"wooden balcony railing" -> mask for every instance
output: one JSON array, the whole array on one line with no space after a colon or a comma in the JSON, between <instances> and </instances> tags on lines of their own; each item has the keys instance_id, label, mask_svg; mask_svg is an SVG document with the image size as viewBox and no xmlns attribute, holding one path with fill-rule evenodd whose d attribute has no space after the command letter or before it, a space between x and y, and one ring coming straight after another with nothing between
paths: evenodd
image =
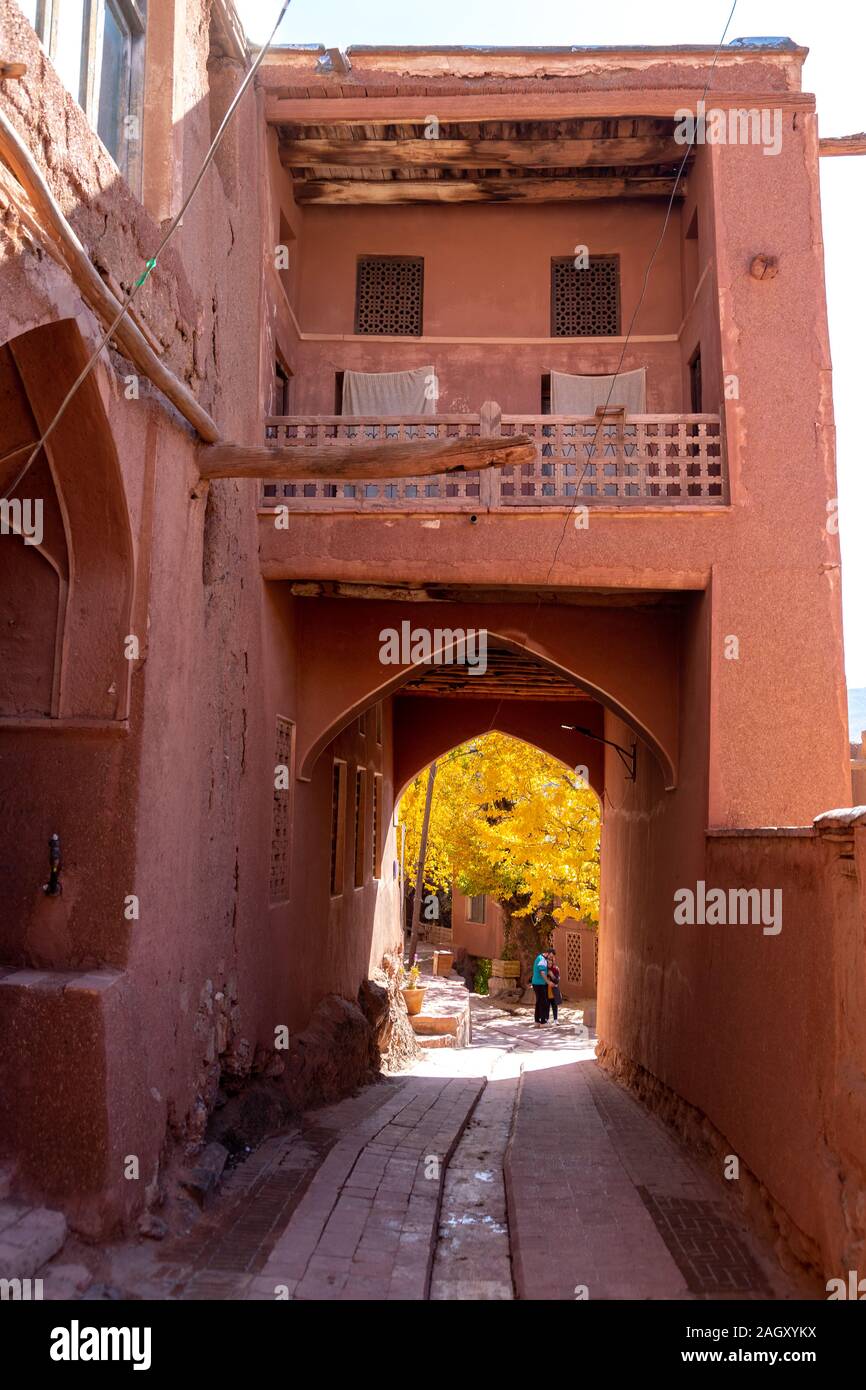
<instances>
[{"instance_id":1,"label":"wooden balcony railing","mask_svg":"<svg viewBox=\"0 0 866 1390\"><path fill-rule=\"evenodd\" d=\"M466 511L587 507L704 507L727 504L728 492L722 423L718 414L665 414L599 418L550 415L501 415L494 403L486 403L479 414L373 418L338 416L270 417L266 422L266 443L324 445L390 439L399 440L528 435L537 443L533 464L435 476L360 483L342 481L270 482L263 484L262 507L288 506L291 511Z\"/></svg>"}]
</instances>

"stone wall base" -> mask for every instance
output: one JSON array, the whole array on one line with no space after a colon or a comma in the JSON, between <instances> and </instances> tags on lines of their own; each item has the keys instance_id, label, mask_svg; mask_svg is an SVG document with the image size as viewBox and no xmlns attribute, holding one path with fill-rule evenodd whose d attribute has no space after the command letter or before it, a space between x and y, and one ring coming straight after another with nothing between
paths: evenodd
<instances>
[{"instance_id":1,"label":"stone wall base","mask_svg":"<svg viewBox=\"0 0 866 1390\"><path fill-rule=\"evenodd\" d=\"M629 1090L675 1132L693 1154L722 1181L726 1157L734 1151L732 1146L701 1111L691 1105L640 1064L624 1056L617 1048L599 1041L595 1052L599 1062L614 1079ZM748 1221L772 1247L783 1269L790 1273L824 1281L828 1276L823 1267L819 1246L797 1226L740 1157L738 1180L726 1183L738 1200Z\"/></svg>"}]
</instances>

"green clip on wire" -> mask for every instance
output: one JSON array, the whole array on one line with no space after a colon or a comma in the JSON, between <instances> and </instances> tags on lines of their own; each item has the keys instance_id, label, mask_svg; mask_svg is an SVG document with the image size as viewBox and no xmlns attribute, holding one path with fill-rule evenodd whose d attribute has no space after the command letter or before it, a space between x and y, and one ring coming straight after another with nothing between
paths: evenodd
<instances>
[{"instance_id":1,"label":"green clip on wire","mask_svg":"<svg viewBox=\"0 0 866 1390\"><path fill-rule=\"evenodd\" d=\"M136 282L135 287L137 288L142 286L156 265L156 258L151 258L146 263L146 267L144 272Z\"/></svg>"}]
</instances>

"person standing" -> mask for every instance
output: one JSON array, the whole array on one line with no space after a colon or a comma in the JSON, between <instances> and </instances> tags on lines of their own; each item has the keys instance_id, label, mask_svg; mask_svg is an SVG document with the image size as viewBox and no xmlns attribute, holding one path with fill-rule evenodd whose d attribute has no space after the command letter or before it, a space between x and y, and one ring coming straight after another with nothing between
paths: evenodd
<instances>
[{"instance_id":1,"label":"person standing","mask_svg":"<svg viewBox=\"0 0 866 1390\"><path fill-rule=\"evenodd\" d=\"M554 1022L558 1022L558 1008L562 1001L562 997L560 985L561 973L556 961L556 950L552 947L548 953L548 999Z\"/></svg>"},{"instance_id":2,"label":"person standing","mask_svg":"<svg viewBox=\"0 0 866 1390\"><path fill-rule=\"evenodd\" d=\"M540 951L534 961L531 981L535 994L535 1024L539 1026L547 1023L549 1018L550 1004L548 996L548 965L546 953Z\"/></svg>"}]
</instances>

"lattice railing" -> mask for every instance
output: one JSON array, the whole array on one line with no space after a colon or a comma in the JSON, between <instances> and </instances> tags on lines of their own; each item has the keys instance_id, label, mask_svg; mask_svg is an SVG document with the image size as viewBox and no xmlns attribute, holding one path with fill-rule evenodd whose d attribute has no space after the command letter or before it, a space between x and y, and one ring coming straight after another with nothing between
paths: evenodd
<instances>
[{"instance_id":1,"label":"lattice railing","mask_svg":"<svg viewBox=\"0 0 866 1390\"><path fill-rule=\"evenodd\" d=\"M483 510L480 472L468 472L384 480L380 482L348 482L344 480L263 484L263 506L287 505L293 510ZM360 443L381 440L447 440L478 437L481 432L481 415L463 414L380 419L344 416L323 416L270 418L266 423L266 444L295 443L313 445Z\"/></svg>"},{"instance_id":2,"label":"lattice railing","mask_svg":"<svg viewBox=\"0 0 866 1390\"><path fill-rule=\"evenodd\" d=\"M339 416L275 417L266 421L266 442L321 445L388 440L472 438L491 433L506 438L524 434L536 442L536 458L531 464L452 474L385 480L373 483L319 480L312 482L268 482L263 485L262 506L288 505L291 510L473 511L604 506L670 507L726 505L728 496L723 429L718 414L665 414L599 418L552 415L500 415L490 404L479 414L423 416L382 419Z\"/></svg>"},{"instance_id":3,"label":"lattice railing","mask_svg":"<svg viewBox=\"0 0 866 1390\"><path fill-rule=\"evenodd\" d=\"M622 420L587 417L503 415L501 435L527 434L537 442L537 456L533 464L497 469L499 506L571 506L576 504L675 505L726 503L727 493L721 421L719 415L631 415Z\"/></svg>"}]
</instances>

